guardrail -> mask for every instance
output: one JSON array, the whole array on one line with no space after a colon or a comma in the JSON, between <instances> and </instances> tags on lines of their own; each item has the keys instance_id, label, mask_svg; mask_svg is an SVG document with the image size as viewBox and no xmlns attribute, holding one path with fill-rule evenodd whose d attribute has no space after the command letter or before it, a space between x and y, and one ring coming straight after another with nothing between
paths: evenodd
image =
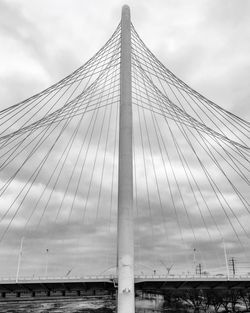
<instances>
[{"instance_id":1,"label":"guardrail","mask_svg":"<svg viewBox=\"0 0 250 313\"><path fill-rule=\"evenodd\" d=\"M224 274L206 275L177 275L171 274L169 275L135 275L135 279L164 279L168 280L181 279L189 280L202 279L206 280L215 279L243 279L250 278L250 274L240 275L232 275L228 276ZM56 281L58 280L63 281L67 281L100 280L116 280L118 276L114 275L87 275L85 276L37 276L27 277L29 276L21 277L23 276L18 277L18 282L33 281ZM16 277L0 277L0 282L8 281L11 282L17 282Z\"/></svg>"},{"instance_id":2,"label":"guardrail","mask_svg":"<svg viewBox=\"0 0 250 313\"><path fill-rule=\"evenodd\" d=\"M113 275L90 275L86 276L34 276L28 277L30 276L24 276L26 277L20 276L18 277L18 281L44 281L63 280L70 280L68 281L75 280L101 280L112 279L117 278ZM0 277L0 281L15 281L17 280L16 277Z\"/></svg>"},{"instance_id":3,"label":"guardrail","mask_svg":"<svg viewBox=\"0 0 250 313\"><path fill-rule=\"evenodd\" d=\"M236 275L229 275L229 276L225 274L206 275L175 275L172 274L168 275L135 275L135 278L145 278L150 279L148 278L157 279L164 279L164 278L168 279L172 279L176 278L181 279L179 278L189 279L193 279L202 278L206 279L217 278L235 278L233 279L242 278L250 278L250 274Z\"/></svg>"}]
</instances>

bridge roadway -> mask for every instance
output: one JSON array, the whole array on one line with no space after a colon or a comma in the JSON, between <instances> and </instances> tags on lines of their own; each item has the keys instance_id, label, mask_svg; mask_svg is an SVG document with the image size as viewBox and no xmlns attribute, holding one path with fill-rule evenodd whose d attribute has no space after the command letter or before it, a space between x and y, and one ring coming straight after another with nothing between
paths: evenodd
<instances>
[{"instance_id":1,"label":"bridge roadway","mask_svg":"<svg viewBox=\"0 0 250 313\"><path fill-rule=\"evenodd\" d=\"M36 297L82 296L115 295L117 287L117 277L112 275L97 276L74 277L20 277L17 282L15 278L0 278L0 297L1 301L6 299L20 299ZM170 290L210 289L219 289L223 290L234 289L245 289L250 288L250 275L229 277L223 276L172 276L155 275L149 276L139 275L135 277L135 288L136 292L142 292L154 294L156 293L161 294L167 293Z\"/></svg>"}]
</instances>

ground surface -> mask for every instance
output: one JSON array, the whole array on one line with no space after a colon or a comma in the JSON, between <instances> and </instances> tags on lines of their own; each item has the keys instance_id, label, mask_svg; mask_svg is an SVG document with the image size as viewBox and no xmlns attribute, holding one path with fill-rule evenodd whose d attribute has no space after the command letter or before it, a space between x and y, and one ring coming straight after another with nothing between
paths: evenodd
<instances>
[{"instance_id":1,"label":"ground surface","mask_svg":"<svg viewBox=\"0 0 250 313\"><path fill-rule=\"evenodd\" d=\"M46 312L55 313L112 313L116 312L116 301L108 299L100 299L95 298L86 300L80 299L67 299L47 300L25 301L17 301L0 302L0 312L3 313L48 313ZM152 300L137 301L137 307L136 312L139 313L162 312L157 310L158 305Z\"/></svg>"}]
</instances>

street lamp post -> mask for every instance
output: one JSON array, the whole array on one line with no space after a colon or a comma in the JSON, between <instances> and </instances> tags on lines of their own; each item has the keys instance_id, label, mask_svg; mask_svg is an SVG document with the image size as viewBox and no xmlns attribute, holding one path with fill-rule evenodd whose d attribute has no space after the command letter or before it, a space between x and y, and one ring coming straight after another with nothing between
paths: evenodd
<instances>
[{"instance_id":1,"label":"street lamp post","mask_svg":"<svg viewBox=\"0 0 250 313\"><path fill-rule=\"evenodd\" d=\"M194 277L196 274L196 248L194 248L193 251L193 257L194 271Z\"/></svg>"},{"instance_id":2,"label":"street lamp post","mask_svg":"<svg viewBox=\"0 0 250 313\"><path fill-rule=\"evenodd\" d=\"M16 278L16 283L18 283L20 268L22 255L23 245L24 237L22 237L21 240L19 252L18 259L17 269Z\"/></svg>"},{"instance_id":3,"label":"street lamp post","mask_svg":"<svg viewBox=\"0 0 250 313\"><path fill-rule=\"evenodd\" d=\"M49 250L47 247L46 252L46 262L45 273L45 277L49 276L48 275L48 258Z\"/></svg>"}]
</instances>

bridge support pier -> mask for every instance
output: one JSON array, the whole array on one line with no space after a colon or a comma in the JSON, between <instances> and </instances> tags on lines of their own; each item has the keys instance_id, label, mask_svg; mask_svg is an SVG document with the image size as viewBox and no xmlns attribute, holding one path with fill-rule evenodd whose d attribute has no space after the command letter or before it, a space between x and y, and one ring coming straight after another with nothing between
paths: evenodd
<instances>
[{"instance_id":1,"label":"bridge support pier","mask_svg":"<svg viewBox=\"0 0 250 313\"><path fill-rule=\"evenodd\" d=\"M120 110L119 133L119 159L118 182L118 239L117 244L118 266L118 313L135 313L134 274L134 250L133 217L133 176L132 143L132 96L131 63L131 33L130 10L126 4L122 9L121 28L121 52L120 75Z\"/></svg>"}]
</instances>

